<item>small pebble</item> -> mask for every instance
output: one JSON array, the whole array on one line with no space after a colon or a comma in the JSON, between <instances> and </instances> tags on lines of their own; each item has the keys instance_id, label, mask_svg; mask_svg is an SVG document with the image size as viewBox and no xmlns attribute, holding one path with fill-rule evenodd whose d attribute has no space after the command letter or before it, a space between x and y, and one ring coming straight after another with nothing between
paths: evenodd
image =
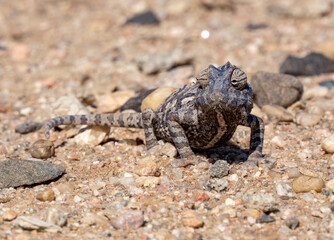
<instances>
[{"instance_id":1,"label":"small pebble","mask_svg":"<svg viewBox=\"0 0 334 240\"><path fill-rule=\"evenodd\" d=\"M38 131L43 125L43 124L39 122L35 122L31 121L32 122L26 122L19 125L15 127L15 131L16 133L25 134Z\"/></svg>"},{"instance_id":2,"label":"small pebble","mask_svg":"<svg viewBox=\"0 0 334 240\"><path fill-rule=\"evenodd\" d=\"M81 220L82 223L88 226L95 226L93 225L102 226L108 226L109 224L108 218L102 215L95 214L88 212Z\"/></svg>"},{"instance_id":3,"label":"small pebble","mask_svg":"<svg viewBox=\"0 0 334 240\"><path fill-rule=\"evenodd\" d=\"M228 187L228 181L225 179L213 179L211 178L207 180L206 185L205 184L206 189L211 190L218 191L216 192L221 192L227 189Z\"/></svg>"},{"instance_id":4,"label":"small pebble","mask_svg":"<svg viewBox=\"0 0 334 240\"><path fill-rule=\"evenodd\" d=\"M187 210L182 213L182 223L186 226L194 228L198 228L203 226L204 224L204 222L201 218L195 211L191 210Z\"/></svg>"},{"instance_id":5,"label":"small pebble","mask_svg":"<svg viewBox=\"0 0 334 240\"><path fill-rule=\"evenodd\" d=\"M54 145L51 141L42 139L40 139L35 142L34 142L29 150L29 154L30 153L32 157L40 159L46 159L51 157L54 156L55 152Z\"/></svg>"},{"instance_id":6,"label":"small pebble","mask_svg":"<svg viewBox=\"0 0 334 240\"><path fill-rule=\"evenodd\" d=\"M286 219L286 224L289 228L293 230L297 228L299 225L299 219L295 217L291 217L291 218Z\"/></svg>"},{"instance_id":7,"label":"small pebble","mask_svg":"<svg viewBox=\"0 0 334 240\"><path fill-rule=\"evenodd\" d=\"M289 178L296 178L300 176L301 174L298 168L291 168L287 170L287 174Z\"/></svg>"},{"instance_id":8,"label":"small pebble","mask_svg":"<svg viewBox=\"0 0 334 240\"><path fill-rule=\"evenodd\" d=\"M65 226L67 223L68 214L66 214L58 209L54 208L50 208L47 210L46 221L49 223L60 226L61 227Z\"/></svg>"},{"instance_id":9,"label":"small pebble","mask_svg":"<svg viewBox=\"0 0 334 240\"><path fill-rule=\"evenodd\" d=\"M152 187L156 186L159 182L160 181L158 177L148 176L141 176L143 177L139 177L135 179L135 182L138 187Z\"/></svg>"},{"instance_id":10,"label":"small pebble","mask_svg":"<svg viewBox=\"0 0 334 240\"><path fill-rule=\"evenodd\" d=\"M306 89L303 95L303 99L308 100L314 98L321 97L325 97L328 93L329 92L327 88L322 86L317 86L312 88Z\"/></svg>"},{"instance_id":11,"label":"small pebble","mask_svg":"<svg viewBox=\"0 0 334 240\"><path fill-rule=\"evenodd\" d=\"M325 87L330 90L333 89L334 89L334 81L333 79L330 79L323 81L319 83L320 86Z\"/></svg>"},{"instance_id":12,"label":"small pebble","mask_svg":"<svg viewBox=\"0 0 334 240\"><path fill-rule=\"evenodd\" d=\"M244 216L249 216L255 218L255 219L259 219L261 214L261 212L256 209L251 208L247 208L244 213L246 215Z\"/></svg>"},{"instance_id":13,"label":"small pebble","mask_svg":"<svg viewBox=\"0 0 334 240\"><path fill-rule=\"evenodd\" d=\"M278 195L281 196L292 196L294 193L293 189L287 184L280 184L280 183L276 185L276 190Z\"/></svg>"},{"instance_id":14,"label":"small pebble","mask_svg":"<svg viewBox=\"0 0 334 240\"><path fill-rule=\"evenodd\" d=\"M333 194L334 192L334 179L329 180L326 184L326 188L329 189Z\"/></svg>"},{"instance_id":15,"label":"small pebble","mask_svg":"<svg viewBox=\"0 0 334 240\"><path fill-rule=\"evenodd\" d=\"M233 199L229 198L228 197L225 201L225 205L228 206L235 206L235 201Z\"/></svg>"},{"instance_id":16,"label":"small pebble","mask_svg":"<svg viewBox=\"0 0 334 240\"><path fill-rule=\"evenodd\" d=\"M208 194L204 191L200 190L197 190L195 194L195 201L208 201L210 198Z\"/></svg>"},{"instance_id":17,"label":"small pebble","mask_svg":"<svg viewBox=\"0 0 334 240\"><path fill-rule=\"evenodd\" d=\"M274 220L276 219L272 216L268 215L263 215L260 219L260 223L268 223L276 221Z\"/></svg>"},{"instance_id":18,"label":"small pebble","mask_svg":"<svg viewBox=\"0 0 334 240\"><path fill-rule=\"evenodd\" d=\"M274 136L271 141L273 144L280 148L281 148L285 147L287 143L286 142L282 137L278 136Z\"/></svg>"},{"instance_id":19,"label":"small pebble","mask_svg":"<svg viewBox=\"0 0 334 240\"><path fill-rule=\"evenodd\" d=\"M209 171L210 176L213 178L221 178L228 175L229 171L229 167L230 167L226 160L217 160L212 166Z\"/></svg>"},{"instance_id":20,"label":"small pebble","mask_svg":"<svg viewBox=\"0 0 334 240\"><path fill-rule=\"evenodd\" d=\"M330 204L329 208L330 208L333 213L334 213L334 201L331 201Z\"/></svg>"},{"instance_id":21,"label":"small pebble","mask_svg":"<svg viewBox=\"0 0 334 240\"><path fill-rule=\"evenodd\" d=\"M292 189L297 193L309 192L313 190L317 192L321 192L321 191L324 186L325 185L323 180L322 179L317 177L313 177L302 175L293 180L293 181L291 184Z\"/></svg>"},{"instance_id":22,"label":"small pebble","mask_svg":"<svg viewBox=\"0 0 334 240\"><path fill-rule=\"evenodd\" d=\"M55 196L54 191L50 190L45 190L47 191L40 192L36 195L36 199L37 199L41 201L47 201L51 202L51 201L55 200Z\"/></svg>"},{"instance_id":23,"label":"small pebble","mask_svg":"<svg viewBox=\"0 0 334 240\"><path fill-rule=\"evenodd\" d=\"M134 172L138 175L141 176L158 176L160 175L159 168L158 164L156 162L154 157L150 156L149 156L140 161L140 162L136 167Z\"/></svg>"},{"instance_id":24,"label":"small pebble","mask_svg":"<svg viewBox=\"0 0 334 240\"><path fill-rule=\"evenodd\" d=\"M14 220L17 216L17 215L14 210L9 209L9 210L4 211L2 217L3 220L6 221L10 221Z\"/></svg>"},{"instance_id":25,"label":"small pebble","mask_svg":"<svg viewBox=\"0 0 334 240\"><path fill-rule=\"evenodd\" d=\"M136 210L129 210L119 217L110 219L110 223L113 224L111 225L117 229L128 230L134 229L138 229L140 227L144 224L144 215L142 211Z\"/></svg>"},{"instance_id":26,"label":"small pebble","mask_svg":"<svg viewBox=\"0 0 334 240\"><path fill-rule=\"evenodd\" d=\"M334 135L331 136L327 138L322 141L321 146L324 151L329 154L333 154L334 152Z\"/></svg>"},{"instance_id":27,"label":"small pebble","mask_svg":"<svg viewBox=\"0 0 334 240\"><path fill-rule=\"evenodd\" d=\"M262 108L263 111L268 114L277 118L279 121L284 122L292 122L293 120L293 115L284 108L280 106L274 105L264 105Z\"/></svg>"},{"instance_id":28,"label":"small pebble","mask_svg":"<svg viewBox=\"0 0 334 240\"><path fill-rule=\"evenodd\" d=\"M18 217L13 222L14 226L20 227L21 228L25 230L30 230L45 231L54 233L60 231L60 227L56 225L43 221L36 217L32 216L20 216Z\"/></svg>"},{"instance_id":29,"label":"small pebble","mask_svg":"<svg viewBox=\"0 0 334 240\"><path fill-rule=\"evenodd\" d=\"M311 127L319 123L322 117L322 115L318 114L309 113L305 112L299 112L301 113L297 113L295 117L295 122L303 127Z\"/></svg>"},{"instance_id":30,"label":"small pebble","mask_svg":"<svg viewBox=\"0 0 334 240\"><path fill-rule=\"evenodd\" d=\"M270 212L274 211L278 209L278 203L277 199L270 194L268 193L260 193L258 194L254 194L250 196L249 196L247 204L248 204L248 207L257 209L258 210L266 212Z\"/></svg>"}]
</instances>

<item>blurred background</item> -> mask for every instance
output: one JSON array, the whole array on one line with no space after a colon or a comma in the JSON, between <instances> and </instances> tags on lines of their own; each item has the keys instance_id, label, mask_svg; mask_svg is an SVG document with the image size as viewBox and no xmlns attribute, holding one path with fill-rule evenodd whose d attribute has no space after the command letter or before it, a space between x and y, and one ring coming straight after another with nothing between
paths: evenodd
<instances>
[{"instance_id":1,"label":"blurred background","mask_svg":"<svg viewBox=\"0 0 334 240\"><path fill-rule=\"evenodd\" d=\"M14 106L39 104L46 112L49 104L61 96L72 94L84 98L94 97L110 91L131 89L137 92L141 90L166 85L180 87L189 82L192 77L211 64L221 65L228 61L240 67L249 75L258 71L279 72L280 65L288 55L303 56L313 51L321 52L329 57L334 57L334 13L331 0L283 0L194 0L190 1L168 0L152 0L142 1L132 0L112 1L98 0L94 1L82 0L65 1L59 0L24 0L18 1L0 0L0 95L2 107L9 109Z\"/></svg>"}]
</instances>

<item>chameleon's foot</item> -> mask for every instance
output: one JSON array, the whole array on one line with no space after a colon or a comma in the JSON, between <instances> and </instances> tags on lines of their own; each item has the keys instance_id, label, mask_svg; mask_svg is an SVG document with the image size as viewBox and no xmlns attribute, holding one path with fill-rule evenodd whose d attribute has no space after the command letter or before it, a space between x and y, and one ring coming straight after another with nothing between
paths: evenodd
<instances>
[{"instance_id":1,"label":"chameleon's foot","mask_svg":"<svg viewBox=\"0 0 334 240\"><path fill-rule=\"evenodd\" d=\"M244 163L247 165L252 166L250 167L258 166L259 161L262 159L263 155L259 151L255 151L251 153L248 158L246 162Z\"/></svg>"},{"instance_id":2,"label":"chameleon's foot","mask_svg":"<svg viewBox=\"0 0 334 240\"><path fill-rule=\"evenodd\" d=\"M249 156L249 158L262 158L263 156L261 152L259 151L253 151Z\"/></svg>"},{"instance_id":3,"label":"chameleon's foot","mask_svg":"<svg viewBox=\"0 0 334 240\"><path fill-rule=\"evenodd\" d=\"M175 160L172 161L171 165L174 167L185 167L189 165L196 165L200 163L201 162L205 162L205 161L195 156L191 156L193 157L183 158L179 158Z\"/></svg>"}]
</instances>

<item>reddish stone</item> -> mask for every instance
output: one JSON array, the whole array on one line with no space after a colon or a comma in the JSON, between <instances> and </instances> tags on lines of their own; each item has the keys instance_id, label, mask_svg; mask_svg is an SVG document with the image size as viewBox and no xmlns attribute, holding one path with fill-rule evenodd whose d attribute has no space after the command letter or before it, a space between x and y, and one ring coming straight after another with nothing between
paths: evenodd
<instances>
[{"instance_id":1,"label":"reddish stone","mask_svg":"<svg viewBox=\"0 0 334 240\"><path fill-rule=\"evenodd\" d=\"M201 190L198 190L195 195L195 201L208 201L210 198L207 193Z\"/></svg>"}]
</instances>

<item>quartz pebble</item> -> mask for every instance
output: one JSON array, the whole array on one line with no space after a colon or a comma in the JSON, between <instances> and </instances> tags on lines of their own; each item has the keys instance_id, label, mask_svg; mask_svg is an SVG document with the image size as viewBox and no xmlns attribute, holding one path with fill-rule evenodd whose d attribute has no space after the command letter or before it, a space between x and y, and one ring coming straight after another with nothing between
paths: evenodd
<instances>
[{"instance_id":1,"label":"quartz pebble","mask_svg":"<svg viewBox=\"0 0 334 240\"><path fill-rule=\"evenodd\" d=\"M204 224L203 220L201 218L195 211L191 210L187 210L182 213L182 223L186 226L194 228L198 228L203 226Z\"/></svg>"},{"instance_id":2,"label":"quartz pebble","mask_svg":"<svg viewBox=\"0 0 334 240\"><path fill-rule=\"evenodd\" d=\"M5 221L10 221L14 220L17 216L16 212L11 209L7 210L5 210L2 215L2 219Z\"/></svg>"},{"instance_id":3,"label":"quartz pebble","mask_svg":"<svg viewBox=\"0 0 334 240\"><path fill-rule=\"evenodd\" d=\"M74 141L79 144L82 145L87 144L96 146L107 140L108 136L109 138L110 127L102 126L92 126L92 127L82 132L75 136Z\"/></svg>"},{"instance_id":4,"label":"quartz pebble","mask_svg":"<svg viewBox=\"0 0 334 240\"><path fill-rule=\"evenodd\" d=\"M47 190L45 191L40 192L36 195L36 199L40 200L41 201L51 201L55 200L55 195L53 191L51 190Z\"/></svg>"},{"instance_id":5,"label":"quartz pebble","mask_svg":"<svg viewBox=\"0 0 334 240\"><path fill-rule=\"evenodd\" d=\"M286 142L282 137L278 136L274 136L271 141L273 144L280 148L281 148L285 147L287 143Z\"/></svg>"},{"instance_id":6,"label":"quartz pebble","mask_svg":"<svg viewBox=\"0 0 334 240\"><path fill-rule=\"evenodd\" d=\"M110 222L116 229L129 230L133 229L137 229L143 225L144 221L144 215L142 211L136 210L129 210L122 215L116 218L112 218L110 221Z\"/></svg>"},{"instance_id":7,"label":"quartz pebble","mask_svg":"<svg viewBox=\"0 0 334 240\"><path fill-rule=\"evenodd\" d=\"M48 223L62 227L66 225L67 223L68 214L67 214L63 212L58 209L54 208L49 208L47 211L46 220Z\"/></svg>"},{"instance_id":8,"label":"quartz pebble","mask_svg":"<svg viewBox=\"0 0 334 240\"><path fill-rule=\"evenodd\" d=\"M277 194L280 196L293 196L294 192L292 188L287 184L277 184L276 187Z\"/></svg>"},{"instance_id":9,"label":"quartz pebble","mask_svg":"<svg viewBox=\"0 0 334 240\"><path fill-rule=\"evenodd\" d=\"M324 186L325 185L323 180L320 178L302 175L294 179L294 180L291 184L292 189L297 193L309 192L313 190L317 192L321 192L321 191Z\"/></svg>"},{"instance_id":10,"label":"quartz pebble","mask_svg":"<svg viewBox=\"0 0 334 240\"><path fill-rule=\"evenodd\" d=\"M86 109L86 108L79 100L78 98L72 95L68 96L65 96L61 97L52 105L52 109L54 116L72 115L89 114L91 113Z\"/></svg>"},{"instance_id":11,"label":"quartz pebble","mask_svg":"<svg viewBox=\"0 0 334 240\"><path fill-rule=\"evenodd\" d=\"M327 153L330 154L334 153L334 135L331 136L323 140L321 144L322 149Z\"/></svg>"},{"instance_id":12,"label":"quartz pebble","mask_svg":"<svg viewBox=\"0 0 334 240\"><path fill-rule=\"evenodd\" d=\"M52 232L58 232L62 229L59 226L43 221L36 217L32 216L21 216L17 217L13 222L14 226L20 227L21 228L25 230L34 230Z\"/></svg>"},{"instance_id":13,"label":"quartz pebble","mask_svg":"<svg viewBox=\"0 0 334 240\"><path fill-rule=\"evenodd\" d=\"M40 159L46 159L51 157L55 154L54 145L51 141L42 139L40 139L33 143L29 150L29 154L30 153L32 157Z\"/></svg>"}]
</instances>

